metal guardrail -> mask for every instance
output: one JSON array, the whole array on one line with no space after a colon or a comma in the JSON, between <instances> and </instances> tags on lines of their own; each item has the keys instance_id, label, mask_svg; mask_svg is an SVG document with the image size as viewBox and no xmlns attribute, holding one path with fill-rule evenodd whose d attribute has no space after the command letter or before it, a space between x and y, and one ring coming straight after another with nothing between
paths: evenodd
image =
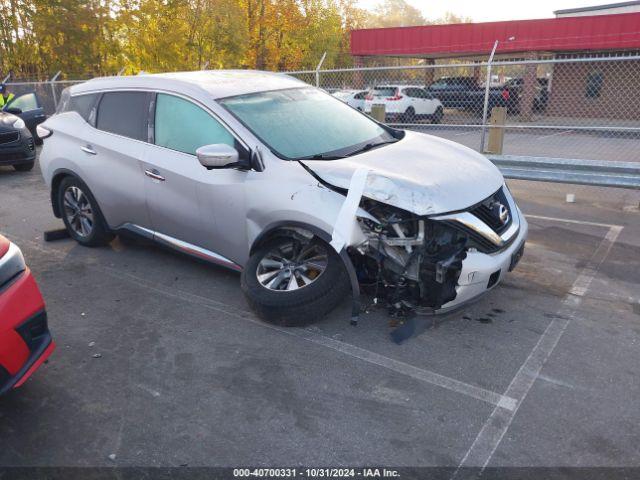
<instances>
[{"instance_id":1,"label":"metal guardrail","mask_svg":"<svg viewBox=\"0 0 640 480\"><path fill-rule=\"evenodd\" d=\"M601 161L574 159L538 157L527 157L507 155L486 155L500 170L505 178L525 180L609 187L640 189L640 163L612 161Z\"/></svg>"}]
</instances>

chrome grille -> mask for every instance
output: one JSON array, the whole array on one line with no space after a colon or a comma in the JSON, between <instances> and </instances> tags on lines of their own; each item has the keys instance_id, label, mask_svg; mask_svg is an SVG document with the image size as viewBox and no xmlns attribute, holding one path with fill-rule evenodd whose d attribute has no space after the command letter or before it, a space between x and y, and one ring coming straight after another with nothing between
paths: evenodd
<instances>
[{"instance_id":1,"label":"chrome grille","mask_svg":"<svg viewBox=\"0 0 640 480\"><path fill-rule=\"evenodd\" d=\"M466 235L469 240L469 246L475 248L484 253L492 253L502 250L512 243L517 236L520 227L519 214L510 193L503 187L488 198L464 211L431 217L432 220L443 221Z\"/></svg>"},{"instance_id":2,"label":"chrome grille","mask_svg":"<svg viewBox=\"0 0 640 480\"><path fill-rule=\"evenodd\" d=\"M489 226L497 233L501 234L507 230L513 221L513 213L509 203L504 192L504 186L498 190L498 191L478 205L470 210L470 212ZM500 219L499 210L500 206L504 207L508 213L508 220L504 222Z\"/></svg>"}]
</instances>

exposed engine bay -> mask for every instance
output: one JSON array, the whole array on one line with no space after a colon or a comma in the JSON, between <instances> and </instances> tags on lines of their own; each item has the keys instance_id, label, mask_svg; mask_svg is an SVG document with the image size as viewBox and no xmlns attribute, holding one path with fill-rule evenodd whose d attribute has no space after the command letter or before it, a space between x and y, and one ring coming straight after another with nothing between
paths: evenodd
<instances>
[{"instance_id":1,"label":"exposed engine bay","mask_svg":"<svg viewBox=\"0 0 640 480\"><path fill-rule=\"evenodd\" d=\"M399 315L417 309L435 311L456 298L456 287L462 268L462 262L466 258L469 240L466 234L442 222L434 221L382 203L363 198L359 206L370 215L358 218L359 226L366 237L365 241L350 251L362 287L373 294L375 299L385 301L391 312Z\"/></svg>"}]
</instances>

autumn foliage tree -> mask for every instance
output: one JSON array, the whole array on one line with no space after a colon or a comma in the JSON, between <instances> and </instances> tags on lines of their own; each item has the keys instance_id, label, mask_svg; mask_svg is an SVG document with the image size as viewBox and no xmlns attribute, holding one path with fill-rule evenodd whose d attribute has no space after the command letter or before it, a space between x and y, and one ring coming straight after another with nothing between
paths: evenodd
<instances>
[{"instance_id":1,"label":"autumn foliage tree","mask_svg":"<svg viewBox=\"0 0 640 480\"><path fill-rule=\"evenodd\" d=\"M359 8L356 0L0 0L0 75L11 73L13 78L48 78L59 69L65 78L83 78L96 75L113 74L123 69L127 73L187 70L207 68L251 68L275 70L314 68L323 54L328 53L324 65L328 67L349 65L349 33L352 29L375 26L412 25L427 23L419 11L402 0L384 0L372 13Z\"/></svg>"}]
</instances>

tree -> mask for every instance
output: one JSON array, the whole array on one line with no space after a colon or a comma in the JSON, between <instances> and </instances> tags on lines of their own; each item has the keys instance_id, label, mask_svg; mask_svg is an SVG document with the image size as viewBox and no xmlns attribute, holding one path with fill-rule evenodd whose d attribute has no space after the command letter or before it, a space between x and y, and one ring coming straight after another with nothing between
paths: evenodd
<instances>
[{"instance_id":1,"label":"tree","mask_svg":"<svg viewBox=\"0 0 640 480\"><path fill-rule=\"evenodd\" d=\"M152 72L217 68L252 68L276 70L313 69L326 51L325 67L350 66L353 61L349 54L350 34L352 29L376 26L396 26L419 25L427 23L420 11L403 0L385 0L371 13L358 7L358 0L0 0L0 75L12 72L14 78L49 78L60 69L68 79L115 73L124 67L126 73L133 74L142 70ZM468 20L449 14L444 20L451 22Z\"/></svg>"},{"instance_id":2,"label":"tree","mask_svg":"<svg viewBox=\"0 0 640 480\"><path fill-rule=\"evenodd\" d=\"M370 28L389 27L397 27L425 25L429 23L423 16L419 9L411 5L405 0L385 0L376 6L371 16L367 26Z\"/></svg>"}]
</instances>

